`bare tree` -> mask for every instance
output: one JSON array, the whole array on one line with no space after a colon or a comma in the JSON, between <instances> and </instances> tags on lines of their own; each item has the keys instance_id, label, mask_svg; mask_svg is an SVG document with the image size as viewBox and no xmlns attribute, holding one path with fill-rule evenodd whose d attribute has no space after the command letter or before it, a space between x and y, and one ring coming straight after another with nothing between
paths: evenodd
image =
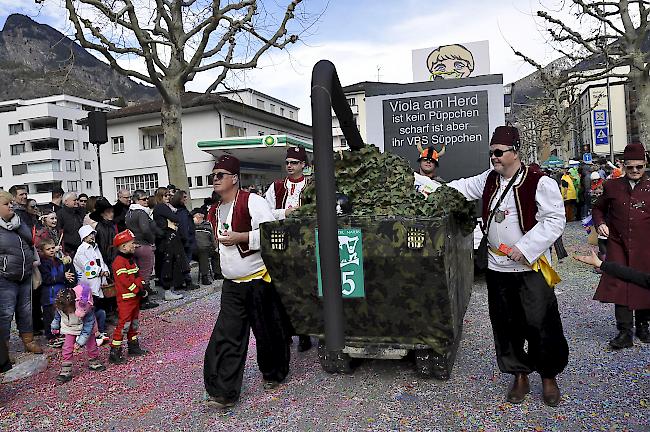
<instances>
[{"instance_id":1,"label":"bare tree","mask_svg":"<svg viewBox=\"0 0 650 432\"><path fill-rule=\"evenodd\" d=\"M187 174L183 155L181 113L186 84L194 79L198 73L212 71L216 75L205 93L213 92L226 78L229 71L255 68L261 56L271 48L282 49L298 40L297 34L289 34L288 23L295 18L296 9L303 0L293 0L276 10L278 2L267 2L270 9L265 8L265 3L257 0L224 1L214 0L65 0L65 5L74 28L75 37L82 47L98 51L117 72L157 87L162 99L161 117L164 136L163 150L170 181L182 189L188 190ZM132 60L142 68L124 66Z\"/></svg>"},{"instance_id":2,"label":"bare tree","mask_svg":"<svg viewBox=\"0 0 650 432\"><path fill-rule=\"evenodd\" d=\"M541 18L553 48L575 66L581 65L570 70L552 85L560 89L568 88L609 78L619 78L626 80L638 97L638 105L634 113L639 126L639 135L642 142L650 143L650 66L647 62L647 54L643 52L644 41L648 38L649 26L650 1L642 0L598 0L594 1L582 0L565 0L560 2L561 8L575 17L577 24L566 23L551 11L539 10L536 15ZM515 50L516 54L539 70L544 69L540 64L523 53Z\"/></svg>"}]
</instances>

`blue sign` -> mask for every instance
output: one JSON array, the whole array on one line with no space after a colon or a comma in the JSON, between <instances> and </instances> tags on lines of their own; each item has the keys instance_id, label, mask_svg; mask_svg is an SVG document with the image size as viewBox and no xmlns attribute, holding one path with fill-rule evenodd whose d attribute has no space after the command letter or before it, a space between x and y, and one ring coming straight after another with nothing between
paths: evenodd
<instances>
[{"instance_id":1,"label":"blue sign","mask_svg":"<svg viewBox=\"0 0 650 432\"><path fill-rule=\"evenodd\" d=\"M608 125L607 114L607 110L594 110L593 113L593 123L595 128L607 127Z\"/></svg>"},{"instance_id":2,"label":"blue sign","mask_svg":"<svg viewBox=\"0 0 650 432\"><path fill-rule=\"evenodd\" d=\"M590 153L584 153L583 156L583 162L588 163L592 163L592 154Z\"/></svg>"},{"instance_id":3,"label":"blue sign","mask_svg":"<svg viewBox=\"0 0 650 432\"><path fill-rule=\"evenodd\" d=\"M609 145L609 137L608 128L604 127L605 128L596 128L595 131L595 144L598 145Z\"/></svg>"}]
</instances>

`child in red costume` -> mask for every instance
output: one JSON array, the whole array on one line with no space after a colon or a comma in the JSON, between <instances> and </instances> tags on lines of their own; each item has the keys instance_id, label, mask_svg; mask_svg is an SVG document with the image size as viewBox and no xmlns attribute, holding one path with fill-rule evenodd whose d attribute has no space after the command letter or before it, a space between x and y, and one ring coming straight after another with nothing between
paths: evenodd
<instances>
[{"instance_id":1,"label":"child in red costume","mask_svg":"<svg viewBox=\"0 0 650 432\"><path fill-rule=\"evenodd\" d=\"M134 260L134 254L136 246L134 242L135 238L133 233L128 229L117 234L113 241L113 246L118 249L118 254L114 260L112 266L115 284L118 309L118 323L114 332L109 359L111 363L119 364L127 362L122 353L122 342L126 334L129 356L135 356L146 355L148 351L140 348L137 333L139 325L140 296L146 296L147 292L143 286L143 280L138 273L139 269Z\"/></svg>"}]
</instances>

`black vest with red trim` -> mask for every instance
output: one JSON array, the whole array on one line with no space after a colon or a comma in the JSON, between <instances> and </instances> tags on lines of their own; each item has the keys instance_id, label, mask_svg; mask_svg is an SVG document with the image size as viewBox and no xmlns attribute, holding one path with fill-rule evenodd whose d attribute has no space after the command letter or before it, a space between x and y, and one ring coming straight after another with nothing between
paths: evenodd
<instances>
[{"instance_id":1,"label":"black vest with red trim","mask_svg":"<svg viewBox=\"0 0 650 432\"><path fill-rule=\"evenodd\" d=\"M238 232L248 232L252 230L252 219L249 211L248 204L250 193L243 190L239 190L235 198L233 205L232 224L231 231ZM213 226L215 238L218 238L218 210L221 203L220 201L218 204L212 205L208 213L208 220ZM248 243L240 243L236 245L241 257L243 258L251 255L258 251L248 249L250 248Z\"/></svg>"},{"instance_id":2,"label":"black vest with red trim","mask_svg":"<svg viewBox=\"0 0 650 432\"><path fill-rule=\"evenodd\" d=\"M536 217L537 211L537 206L535 196L539 181L545 174L535 164L524 168L523 179L519 184L513 187L520 229L525 233L531 230L537 223ZM483 225L485 228L489 214L489 210L494 199L498 199L497 193L499 189L500 175L494 170L489 173L484 189L482 197L482 215Z\"/></svg>"},{"instance_id":3,"label":"black vest with red trim","mask_svg":"<svg viewBox=\"0 0 650 432\"><path fill-rule=\"evenodd\" d=\"M286 205L286 201L288 197L288 191L286 186L287 180L289 183L293 183L290 178L287 177L283 179L278 179L274 181L275 205L275 209L284 209ZM305 180L302 176L298 182ZM299 201L300 205L302 203Z\"/></svg>"}]
</instances>

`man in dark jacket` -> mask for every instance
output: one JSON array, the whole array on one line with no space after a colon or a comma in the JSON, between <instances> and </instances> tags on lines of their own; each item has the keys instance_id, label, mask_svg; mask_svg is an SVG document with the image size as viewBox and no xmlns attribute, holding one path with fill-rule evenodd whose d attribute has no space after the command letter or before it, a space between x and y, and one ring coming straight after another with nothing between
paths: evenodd
<instances>
[{"instance_id":1,"label":"man in dark jacket","mask_svg":"<svg viewBox=\"0 0 650 432\"><path fill-rule=\"evenodd\" d=\"M127 212L131 204L131 194L127 189L122 189L118 191L118 197L117 201L113 207L114 211L114 221L117 225L119 232L126 230L125 217Z\"/></svg>"},{"instance_id":2,"label":"man in dark jacket","mask_svg":"<svg viewBox=\"0 0 650 432\"><path fill-rule=\"evenodd\" d=\"M63 197L63 206L57 213L57 228L63 231L64 247L67 254L73 257L81 242L78 232L79 229L83 224L84 213L79 208L77 194L74 192L66 192Z\"/></svg>"},{"instance_id":3,"label":"man in dark jacket","mask_svg":"<svg viewBox=\"0 0 650 432\"><path fill-rule=\"evenodd\" d=\"M595 226L599 235L607 238L607 260L640 271L646 270L650 259L650 253L647 246L650 242L650 178L645 174L646 160L645 149L641 143L627 144L623 154L625 177L611 179L604 183L604 192L594 205L592 214ZM650 292L633 283L629 283L605 273L601 278L594 299L603 302L614 303L618 335L608 343L615 349L629 348L633 346L633 324L636 328L636 335L643 343L650 343Z\"/></svg>"},{"instance_id":4,"label":"man in dark jacket","mask_svg":"<svg viewBox=\"0 0 650 432\"><path fill-rule=\"evenodd\" d=\"M0 191L0 263L3 263L0 267L0 340L5 343L9 340L12 320L15 314L17 327L26 350L33 353L43 353L42 348L33 340L32 304L31 300L32 290L32 273L35 260L31 233L27 225L21 222L20 218L13 210L13 196L5 191Z\"/></svg>"},{"instance_id":5,"label":"man in dark jacket","mask_svg":"<svg viewBox=\"0 0 650 432\"><path fill-rule=\"evenodd\" d=\"M12 195L14 199L13 207L14 211L27 226L32 230L34 223L32 218L27 212L26 208L28 199L28 191L26 186L20 185L14 185L8 190Z\"/></svg>"}]
</instances>

